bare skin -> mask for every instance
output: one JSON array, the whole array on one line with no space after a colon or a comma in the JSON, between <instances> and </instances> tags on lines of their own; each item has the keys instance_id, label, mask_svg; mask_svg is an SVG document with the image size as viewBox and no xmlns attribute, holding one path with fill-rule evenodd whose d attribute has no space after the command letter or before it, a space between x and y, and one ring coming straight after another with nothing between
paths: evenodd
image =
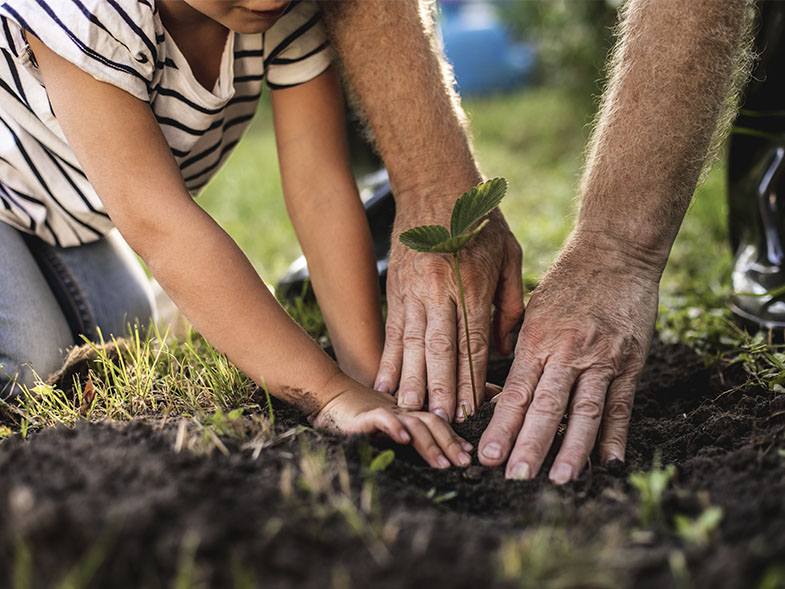
<instances>
[{"instance_id":1,"label":"bare skin","mask_svg":"<svg viewBox=\"0 0 785 589\"><path fill-rule=\"evenodd\" d=\"M489 467L507 462L507 477L527 480L538 473L564 413L570 413L564 442L549 476L558 485L579 475L599 437L600 460L624 459L627 432L634 393L651 341L657 310L659 279L695 187L742 52L746 0L711 1L631 0L625 10L624 23L597 125L590 146L581 189L581 211L575 230L531 299L518 341L514 363L490 424L480 442L479 459ZM398 192L396 230L426 222L443 222L456 194L478 179L477 168L456 106L438 69L439 55L430 50L428 33L414 13L417 1L325 2L323 6L348 79L364 108ZM394 247L391 256L391 298L384 357L376 385L392 390L400 381L399 402L404 404L410 391L419 405L428 384L431 406L451 414L466 401L466 359L457 352L453 284L447 267ZM477 354L482 359L476 376L484 377L487 337L475 326L486 324L494 295L499 319L495 333L504 351L510 349L504 338L520 314L520 255L499 214L473 252L467 271ZM459 361L457 403L449 402L456 385L450 372Z\"/></svg>"},{"instance_id":2,"label":"bare skin","mask_svg":"<svg viewBox=\"0 0 785 589\"><path fill-rule=\"evenodd\" d=\"M428 393L429 410L447 420L464 420L484 398L473 399L458 291L449 259L412 252L400 244L396 236L410 227L425 224L448 224L454 201L481 179L464 126L464 114L450 85L441 54L434 46L430 13L416 0L350 0L320 3L334 44L340 54L346 79L362 105L390 175L398 211L394 225L387 286L388 313L384 351L374 389L398 393L398 405L407 408L422 408ZM512 331L524 311L521 275L521 250L499 210L493 212L487 229L462 252L462 270L464 278L476 383L485 382L492 304L494 338L501 351L512 352Z\"/></svg>"},{"instance_id":3,"label":"bare skin","mask_svg":"<svg viewBox=\"0 0 785 589\"><path fill-rule=\"evenodd\" d=\"M318 237L339 250L339 256L312 255L316 276L337 276L359 286L352 296L322 284L328 317L367 313L364 337L354 337L350 330L359 328L352 321L334 324L346 369L367 382L363 384L340 369L281 308L236 244L190 197L176 162L149 105L115 86L100 82L61 57L33 36L28 36L50 100L64 134L116 226L170 296L201 333L256 382L267 386L272 394L299 405L310 414L314 423L345 434L383 432L400 444L411 443L431 466L468 465L467 445L444 422L425 412L402 412L392 396L368 388L379 360L381 324L374 261L370 253L370 239L347 162L339 114L343 111L333 72L329 69L308 82L273 92L273 104L283 181L298 232L310 234L303 246L313 252ZM222 26L224 14L231 16L227 26L251 22L257 29L273 25L273 18L245 17L233 9L240 3L193 0L186 5L172 1L161 7L164 18L185 14L197 19L204 27ZM333 187L330 196L335 215L345 223L360 218L362 231L346 231L334 224L342 238L334 238L324 220L302 212L324 193L323 186ZM217 76L208 59L193 68L207 84ZM253 8L279 10L281 2L256 2ZM219 29L213 47L204 46L204 52L223 50ZM215 22L206 14L188 9L218 9ZM344 253L352 263L353 272L346 270ZM343 249L362 252L354 258Z\"/></svg>"},{"instance_id":4,"label":"bare skin","mask_svg":"<svg viewBox=\"0 0 785 589\"><path fill-rule=\"evenodd\" d=\"M507 460L507 476L525 480L537 475L564 413L568 413L568 425L562 446L549 473L552 482L565 483L580 474L599 435L600 461L624 460L627 433L636 385L647 355L657 313L659 281L674 240L694 190L737 66L744 38L746 2L633 0L628 4L608 86L588 154L581 190L581 207L577 225L554 266L532 296L517 346L515 362L488 428L480 441L479 457L485 465L498 465Z\"/></svg>"}]
</instances>

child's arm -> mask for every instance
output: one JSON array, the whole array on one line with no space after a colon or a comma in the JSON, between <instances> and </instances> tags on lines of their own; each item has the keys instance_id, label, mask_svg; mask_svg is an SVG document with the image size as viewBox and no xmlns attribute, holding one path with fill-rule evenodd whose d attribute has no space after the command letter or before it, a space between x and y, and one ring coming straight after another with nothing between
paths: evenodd
<instances>
[{"instance_id":1,"label":"child's arm","mask_svg":"<svg viewBox=\"0 0 785 589\"><path fill-rule=\"evenodd\" d=\"M336 76L331 68L312 80L290 88L272 91L271 95L283 188L289 214L308 263L310 276L340 365L345 372L365 385L371 386L375 379L383 347L383 331L377 273L370 232L349 164L342 97Z\"/></svg>"},{"instance_id":2,"label":"child's arm","mask_svg":"<svg viewBox=\"0 0 785 589\"><path fill-rule=\"evenodd\" d=\"M461 448L462 443L445 422L416 414L395 413L393 397L366 388L340 371L324 352L296 325L274 299L235 243L190 197L173 156L148 105L116 87L97 81L28 35L53 108L66 138L116 226L144 260L159 282L204 336L258 383L267 383L272 394L303 407L320 425L331 426L342 433L383 431L398 443L411 443L432 466L445 466L445 456L456 465L465 464L468 458Z\"/></svg>"}]
</instances>

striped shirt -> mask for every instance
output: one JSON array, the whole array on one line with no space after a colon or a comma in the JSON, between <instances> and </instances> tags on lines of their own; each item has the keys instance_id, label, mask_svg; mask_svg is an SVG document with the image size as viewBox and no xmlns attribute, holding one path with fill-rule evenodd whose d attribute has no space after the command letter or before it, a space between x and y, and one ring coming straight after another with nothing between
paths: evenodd
<instances>
[{"instance_id":1,"label":"striped shirt","mask_svg":"<svg viewBox=\"0 0 785 589\"><path fill-rule=\"evenodd\" d=\"M253 36L229 32L216 85L210 92L196 80L187 62L161 22L154 0L0 0L0 216L0 220L56 246L68 247L95 241L112 229L112 222L73 154L55 118L24 32L29 31L55 52L102 82L113 84L149 104L178 164L188 189L194 196L209 181L236 145L256 110L264 79L271 89L295 85L312 79L329 66L331 55L315 4L295 1L268 31Z\"/></svg>"}]
</instances>

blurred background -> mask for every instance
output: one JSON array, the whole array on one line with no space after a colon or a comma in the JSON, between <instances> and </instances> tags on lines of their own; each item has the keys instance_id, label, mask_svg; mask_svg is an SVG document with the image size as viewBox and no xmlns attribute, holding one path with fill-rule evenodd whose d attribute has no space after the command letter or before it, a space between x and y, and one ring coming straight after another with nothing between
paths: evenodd
<instances>
[{"instance_id":1,"label":"blurred background","mask_svg":"<svg viewBox=\"0 0 785 589\"><path fill-rule=\"evenodd\" d=\"M534 283L546 271L571 228L576 206L575 196L591 122L603 84L603 66L612 42L619 2L607 0L513 0L479 1L443 0L436 7L446 54L454 66L457 84L470 120L478 159L486 176L505 175L511 187L501 207L523 249L523 271L528 283ZM248 133L227 164L198 200L239 243L264 279L274 285L300 252L283 205L269 105L265 101ZM726 206L724 198L724 172L722 163L716 165L697 194L676 244L663 284L663 300L670 303L699 290L704 304L708 293L726 293L731 256L726 241ZM359 179L372 170L372 159L358 155L356 165Z\"/></svg>"}]
</instances>

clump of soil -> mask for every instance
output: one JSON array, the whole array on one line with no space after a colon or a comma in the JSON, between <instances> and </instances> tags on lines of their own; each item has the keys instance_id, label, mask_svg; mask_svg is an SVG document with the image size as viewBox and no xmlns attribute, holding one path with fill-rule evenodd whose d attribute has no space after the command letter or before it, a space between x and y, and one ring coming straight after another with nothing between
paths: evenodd
<instances>
[{"instance_id":1,"label":"clump of soil","mask_svg":"<svg viewBox=\"0 0 785 589\"><path fill-rule=\"evenodd\" d=\"M0 443L0 586L50 587L67 577L75 586L128 587L210 586L217 587L516 587L521 586L754 587L765 577L774 587L785 578L785 490L785 396L741 385L741 375L721 375L684 347L655 342L637 394L630 430L627 463L600 467L595 460L578 481L557 489L542 475L530 482L505 481L502 468L433 471L407 449L395 448L396 460L380 473L370 473L370 461L386 444L361 438L341 439L308 430L297 433L304 419L293 409L276 405L276 438L265 449L222 436L224 451L212 451L209 435L171 420L137 420L127 424L81 422L75 429L55 428ZM639 501L627 478L631 470L651 470L656 453L664 464L676 464L677 473L663 499L661 518L644 528L640 520ZM674 531L674 515L696 517L709 505L722 507L723 519L703 546L688 543ZM494 409L489 405L456 429L475 445ZM509 368L509 358L493 359L490 380L502 383ZM183 444L183 435L205 444Z\"/></svg>"}]
</instances>

